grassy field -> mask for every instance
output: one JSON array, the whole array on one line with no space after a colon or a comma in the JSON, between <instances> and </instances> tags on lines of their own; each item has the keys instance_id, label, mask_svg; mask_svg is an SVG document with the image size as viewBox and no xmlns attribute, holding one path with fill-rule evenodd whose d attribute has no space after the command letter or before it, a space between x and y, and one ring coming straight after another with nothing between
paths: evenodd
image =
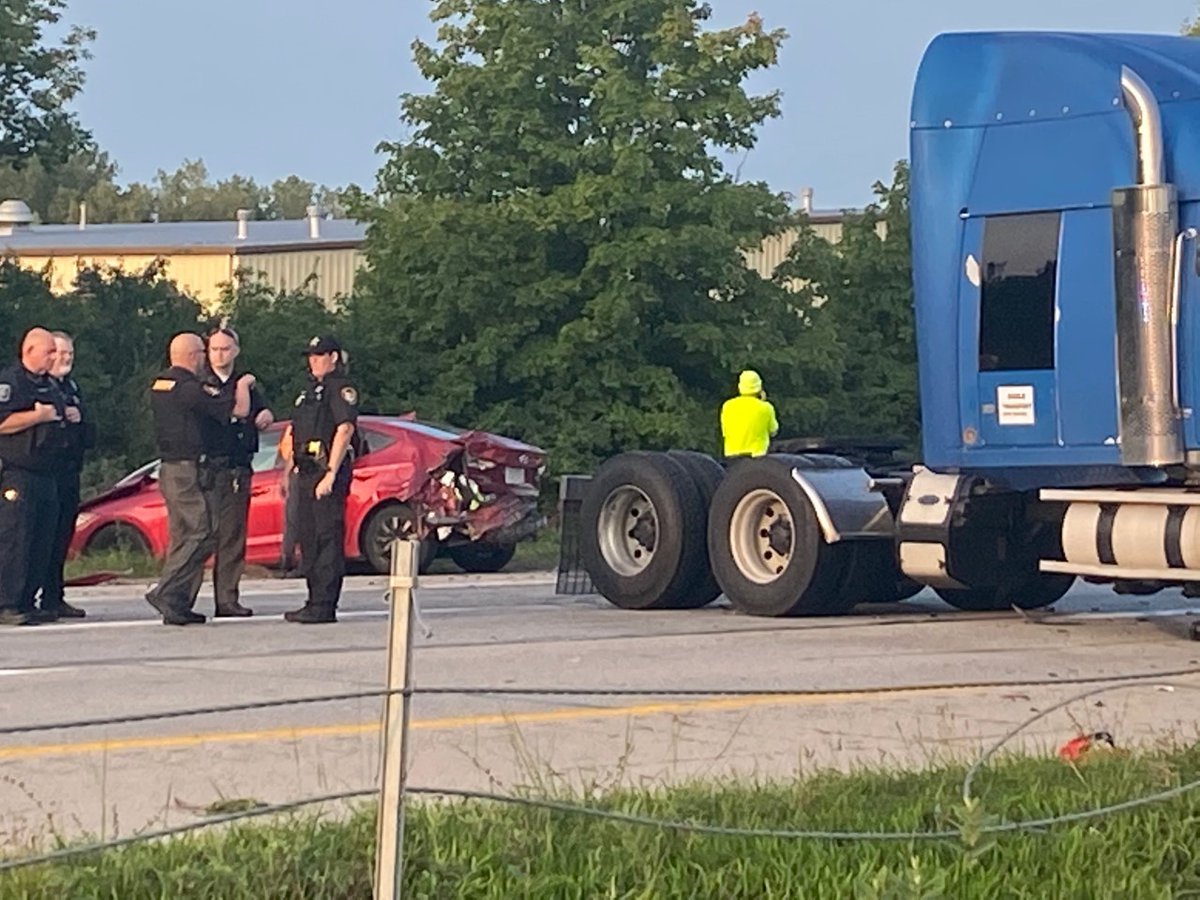
<instances>
[{"instance_id":1,"label":"grassy field","mask_svg":"<svg viewBox=\"0 0 1200 900\"><path fill-rule=\"evenodd\" d=\"M67 561L66 576L72 578L99 572L116 572L129 579L144 579L157 577L161 567L160 562L148 555L127 551L114 551L92 554ZM558 564L559 542L557 528L547 526L532 540L519 543L514 558L502 571L511 573L524 572L553 571ZM461 570L448 558L443 557L434 561L429 574L461 574ZM275 571L257 566L247 568L247 577L268 577Z\"/></svg>"},{"instance_id":2,"label":"grassy field","mask_svg":"<svg viewBox=\"0 0 1200 900\"><path fill-rule=\"evenodd\" d=\"M707 836L477 802L416 802L409 808L405 897L434 898L870 898L1158 898L1200 896L1200 850L1195 835L1200 796L1190 794L1153 806L1033 833L989 836L980 828L999 819L1015 820L1087 810L1200 778L1200 750L1133 756L1112 755L1071 765L1052 759L1011 760L984 772L976 783L977 808L964 808L961 797L962 769L946 768L911 774L820 775L777 785L703 784L653 793L613 792L586 801L591 805L663 818L754 828L901 831L951 830L956 836L936 841L846 841ZM311 815L263 826L246 825L0 876L0 896L30 898L369 898L373 813L365 809L348 819L323 821Z\"/></svg>"}]
</instances>

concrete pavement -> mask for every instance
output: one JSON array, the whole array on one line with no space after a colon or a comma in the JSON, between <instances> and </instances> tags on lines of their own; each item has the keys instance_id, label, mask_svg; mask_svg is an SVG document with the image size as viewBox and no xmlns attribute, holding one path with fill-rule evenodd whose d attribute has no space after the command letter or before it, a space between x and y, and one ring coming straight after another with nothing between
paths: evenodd
<instances>
[{"instance_id":1,"label":"concrete pavement","mask_svg":"<svg viewBox=\"0 0 1200 900\"><path fill-rule=\"evenodd\" d=\"M1082 688L1068 686L961 688L959 682L1102 677L1200 667L1200 646L1186 639L1189 602L1173 591L1150 598L1119 598L1102 588L1081 586L1048 614L967 614L950 611L929 593L894 607L865 607L846 617L787 621L746 618L719 606L697 611L634 613L614 609L598 597L555 596L550 575L430 576L417 594L431 637L416 636L416 685L649 688L838 689L839 694L741 697L418 696L413 703L412 784L499 789L580 790L717 775L787 776L825 766L920 765L943 757L965 758L1037 710ZM0 632L0 715L7 726L382 688L386 639L385 579L349 579L338 625L307 627L283 623L281 613L303 601L301 581L245 582L244 599L259 615L183 628L161 626L141 596L145 586L115 585L75 591L69 599L88 610L87 620ZM372 786L377 776L379 699L371 698L207 716L0 737L0 835L19 844L50 830L63 835L123 833L192 819L214 801L239 797L277 803L310 794ZM1196 736L1190 693L1150 683L1078 704L1030 729L1027 746L1048 752L1082 728L1111 730L1121 743ZM212 599L203 595L197 610L209 613Z\"/></svg>"}]
</instances>

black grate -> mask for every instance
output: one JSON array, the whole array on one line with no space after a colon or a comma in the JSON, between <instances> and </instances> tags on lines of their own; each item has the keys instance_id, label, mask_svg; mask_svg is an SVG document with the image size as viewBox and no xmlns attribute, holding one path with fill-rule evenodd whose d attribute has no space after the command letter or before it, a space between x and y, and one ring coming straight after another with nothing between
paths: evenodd
<instances>
[{"instance_id":1,"label":"black grate","mask_svg":"<svg viewBox=\"0 0 1200 900\"><path fill-rule=\"evenodd\" d=\"M580 512L583 499L590 476L580 475L569 475L561 477L559 502L560 522L560 554L555 594L596 594L595 586L583 566L580 551Z\"/></svg>"}]
</instances>

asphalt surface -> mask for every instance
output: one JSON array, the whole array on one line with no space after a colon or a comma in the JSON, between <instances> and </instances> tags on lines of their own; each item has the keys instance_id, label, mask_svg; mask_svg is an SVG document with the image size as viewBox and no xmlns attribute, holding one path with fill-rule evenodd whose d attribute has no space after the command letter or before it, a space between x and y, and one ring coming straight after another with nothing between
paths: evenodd
<instances>
[{"instance_id":1,"label":"asphalt surface","mask_svg":"<svg viewBox=\"0 0 1200 900\"><path fill-rule=\"evenodd\" d=\"M414 675L417 686L487 687L793 690L837 693L739 697L419 695L412 701L411 784L499 790L594 790L617 784L653 784L712 776L786 777L824 767L922 765L945 758L968 759L1040 709L1087 688L1064 681L1200 668L1200 646L1189 639L1192 604L1174 590L1150 598L1118 597L1103 587L1080 586L1050 612L970 614L951 611L928 592L903 605L864 607L838 619L768 620L740 616L719 603L703 610L641 613L620 611L596 596L558 596L550 574L501 576L437 576L423 579L417 593L422 620L433 632L415 635ZM257 616L183 628L163 626L141 597L146 585L116 585L74 591L69 598L89 612L86 620L0 631L0 724L8 727L381 689L384 685L388 619L384 578L349 579L338 624L315 627L285 623L281 613L303 602L301 581L245 582L243 600ZM194 820L212 803L236 798L272 802L375 785L378 774L379 697L0 736L0 841L24 845L42 836L115 835ZM1150 740L1193 740L1198 728L1188 685L1200 686L1200 676L1162 676L1131 689L1087 698L1029 728L1023 747L1046 753L1081 731L1109 730L1123 746ZM980 681L1006 682L1006 686L958 687ZM211 612L207 587L196 609ZM1042 686L1007 686L1007 682L1045 680Z\"/></svg>"}]
</instances>

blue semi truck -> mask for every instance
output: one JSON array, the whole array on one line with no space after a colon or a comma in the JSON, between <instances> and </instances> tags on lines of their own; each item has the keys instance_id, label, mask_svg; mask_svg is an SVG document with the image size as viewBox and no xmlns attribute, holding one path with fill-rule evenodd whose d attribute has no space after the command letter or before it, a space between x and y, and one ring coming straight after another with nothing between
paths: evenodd
<instances>
[{"instance_id":1,"label":"blue semi truck","mask_svg":"<svg viewBox=\"0 0 1200 900\"><path fill-rule=\"evenodd\" d=\"M960 609L1038 608L1058 600L1079 577L1141 594L1177 586L1193 597L1200 593L1200 144L1200 40L1175 36L1017 32L941 35L925 51L914 86L910 128L913 267L923 445L920 465L884 472L832 453L774 454L722 464L697 452L627 452L603 462L588 484L579 519L582 562L600 593L625 608L696 607L725 594L737 610L756 615L835 614L860 602L900 600L927 586Z\"/></svg>"}]
</instances>

